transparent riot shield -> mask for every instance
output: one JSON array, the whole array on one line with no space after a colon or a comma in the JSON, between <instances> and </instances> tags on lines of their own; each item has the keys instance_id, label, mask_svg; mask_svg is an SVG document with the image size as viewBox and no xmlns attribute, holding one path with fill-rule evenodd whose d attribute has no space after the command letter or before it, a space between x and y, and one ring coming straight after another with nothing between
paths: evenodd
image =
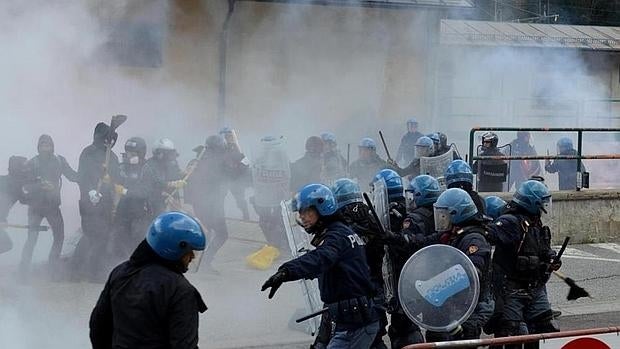
<instances>
[{"instance_id":1,"label":"transparent riot shield","mask_svg":"<svg viewBox=\"0 0 620 349\"><path fill-rule=\"evenodd\" d=\"M480 290L479 281L475 266L465 254L456 248L446 245L431 245L420 250L411 256L402 269L398 285L400 303L407 316L415 323L424 329L439 332L450 332L464 322L473 312L477 304Z\"/></svg>"},{"instance_id":2,"label":"transparent riot shield","mask_svg":"<svg viewBox=\"0 0 620 349\"><path fill-rule=\"evenodd\" d=\"M310 237L301 226L298 225L291 207L291 201L287 200L280 203L283 221L288 241L292 256L296 258L314 249L310 242ZM320 293L317 279L311 280L302 279L297 281L300 285L306 308L307 314L313 313L323 309L323 304L320 297ZM314 335L317 331L320 325L321 318L317 316L306 321L307 326L306 330L310 335Z\"/></svg>"},{"instance_id":3,"label":"transparent riot shield","mask_svg":"<svg viewBox=\"0 0 620 349\"><path fill-rule=\"evenodd\" d=\"M372 198L372 202L380 222L385 230L390 230L389 203L387 188L387 186L383 178L373 183ZM388 310L392 310L395 309L397 303L396 288L396 279L388 247L384 246L385 251L382 264L382 273L384 284L384 293L385 301L388 306Z\"/></svg>"},{"instance_id":4,"label":"transparent riot shield","mask_svg":"<svg viewBox=\"0 0 620 349\"><path fill-rule=\"evenodd\" d=\"M420 175L424 174L429 175L437 179L443 191L446 188L444 176L445 171L453 160L454 149L451 147L450 151L440 155L432 157L424 157L420 158Z\"/></svg>"}]
</instances>

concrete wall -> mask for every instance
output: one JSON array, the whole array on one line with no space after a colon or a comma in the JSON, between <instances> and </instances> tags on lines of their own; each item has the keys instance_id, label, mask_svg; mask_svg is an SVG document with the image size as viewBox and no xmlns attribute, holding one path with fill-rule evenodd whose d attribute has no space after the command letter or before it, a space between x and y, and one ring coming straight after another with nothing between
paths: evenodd
<instances>
[{"instance_id":1,"label":"concrete wall","mask_svg":"<svg viewBox=\"0 0 620 349\"><path fill-rule=\"evenodd\" d=\"M616 242L620 241L620 191L614 190L584 190L580 191L558 191L552 192L553 202L551 215L543 217L543 221L551 227L554 243L561 244L565 236L571 236L571 243ZM512 195L500 194L507 202Z\"/></svg>"}]
</instances>

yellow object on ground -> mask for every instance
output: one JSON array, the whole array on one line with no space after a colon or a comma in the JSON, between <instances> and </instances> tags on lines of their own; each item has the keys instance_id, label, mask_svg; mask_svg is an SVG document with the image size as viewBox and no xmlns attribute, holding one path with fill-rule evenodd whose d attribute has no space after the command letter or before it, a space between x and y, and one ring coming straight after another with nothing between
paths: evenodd
<instances>
[{"instance_id":1,"label":"yellow object on ground","mask_svg":"<svg viewBox=\"0 0 620 349\"><path fill-rule=\"evenodd\" d=\"M273 263L280 255L280 251L275 246L265 245L260 249L246 257L246 261L249 266L257 269L264 270L269 269Z\"/></svg>"}]
</instances>

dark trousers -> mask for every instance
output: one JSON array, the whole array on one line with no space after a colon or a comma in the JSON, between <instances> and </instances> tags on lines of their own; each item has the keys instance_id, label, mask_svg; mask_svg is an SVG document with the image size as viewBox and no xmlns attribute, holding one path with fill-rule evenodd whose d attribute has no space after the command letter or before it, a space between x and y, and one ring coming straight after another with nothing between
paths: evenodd
<instances>
[{"instance_id":1,"label":"dark trousers","mask_svg":"<svg viewBox=\"0 0 620 349\"><path fill-rule=\"evenodd\" d=\"M194 208L197 218L207 227L207 237L209 242L209 246L203 257L203 262L207 267L211 266L213 260L218 252L228 239L229 236L224 214L224 202L203 205L203 203L198 204L194 203Z\"/></svg>"},{"instance_id":2,"label":"dark trousers","mask_svg":"<svg viewBox=\"0 0 620 349\"><path fill-rule=\"evenodd\" d=\"M31 264L33 252L38 239L39 233L36 228L41 225L42 220L45 218L48 222L51 228L53 236L53 243L49 255L49 262L51 266L59 260L64 240L64 221L59 206L52 207L36 208L29 206L28 211L28 222L29 228L28 233L28 237L23 249L20 265L20 271L26 273L28 272Z\"/></svg>"},{"instance_id":3,"label":"dark trousers","mask_svg":"<svg viewBox=\"0 0 620 349\"><path fill-rule=\"evenodd\" d=\"M72 278L75 280L85 279L98 282L104 281L111 266L106 264L106 258L109 254L111 233L113 228L112 223L112 205L103 200L95 206L88 200L80 200L80 204L81 224L83 235L75 249L72 261Z\"/></svg>"},{"instance_id":4,"label":"dark trousers","mask_svg":"<svg viewBox=\"0 0 620 349\"><path fill-rule=\"evenodd\" d=\"M280 206L274 207L263 207L254 205L254 208L259 218L259 226L265 237L269 245L277 247L278 249L286 251L288 248L288 242L286 237L281 208Z\"/></svg>"},{"instance_id":5,"label":"dark trousers","mask_svg":"<svg viewBox=\"0 0 620 349\"><path fill-rule=\"evenodd\" d=\"M243 185L239 185L235 182L232 182L229 187L229 189L236 203L236 205L242 213L243 219L248 220L249 218L249 213L248 204L245 197L246 189Z\"/></svg>"},{"instance_id":6,"label":"dark trousers","mask_svg":"<svg viewBox=\"0 0 620 349\"><path fill-rule=\"evenodd\" d=\"M406 315L400 312L396 312L391 315L390 325L388 329L388 335L390 339L392 349L399 349L410 344L423 343L424 339L418 326L411 321Z\"/></svg>"}]
</instances>

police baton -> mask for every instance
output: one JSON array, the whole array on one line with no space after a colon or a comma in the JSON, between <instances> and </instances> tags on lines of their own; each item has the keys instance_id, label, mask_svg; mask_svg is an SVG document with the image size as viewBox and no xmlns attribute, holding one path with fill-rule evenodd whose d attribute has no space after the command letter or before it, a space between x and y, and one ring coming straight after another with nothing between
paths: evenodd
<instances>
[{"instance_id":1,"label":"police baton","mask_svg":"<svg viewBox=\"0 0 620 349\"><path fill-rule=\"evenodd\" d=\"M372 202L369 197L367 193L363 192L363 196L370 210L373 217L376 221L379 229L382 236L386 236L386 232L380 220Z\"/></svg>"},{"instance_id":2,"label":"police baton","mask_svg":"<svg viewBox=\"0 0 620 349\"><path fill-rule=\"evenodd\" d=\"M553 261L553 264L556 264L560 262L562 256L565 251L570 240L570 236L566 236L560 249L556 255Z\"/></svg>"},{"instance_id":3,"label":"police baton","mask_svg":"<svg viewBox=\"0 0 620 349\"><path fill-rule=\"evenodd\" d=\"M304 316L300 318L295 320L296 323L300 323L307 320L317 316L321 315L329 310L327 307L320 310Z\"/></svg>"},{"instance_id":4,"label":"police baton","mask_svg":"<svg viewBox=\"0 0 620 349\"><path fill-rule=\"evenodd\" d=\"M379 134L384 148L386 153L387 159L391 161L392 162L394 161L391 156L388 148L385 141L382 131L379 131Z\"/></svg>"}]
</instances>

